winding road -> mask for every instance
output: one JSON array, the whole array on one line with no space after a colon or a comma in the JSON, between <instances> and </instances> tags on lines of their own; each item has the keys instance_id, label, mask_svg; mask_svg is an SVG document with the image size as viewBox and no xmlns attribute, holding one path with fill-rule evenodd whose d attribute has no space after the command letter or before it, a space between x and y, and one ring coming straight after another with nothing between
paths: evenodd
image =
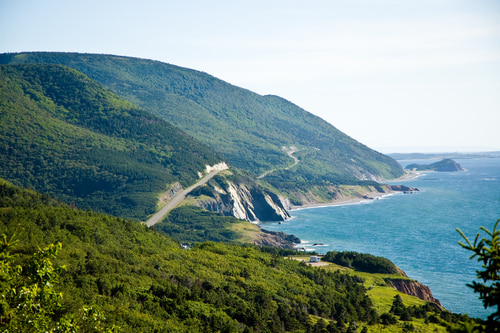
<instances>
[{"instance_id":1,"label":"winding road","mask_svg":"<svg viewBox=\"0 0 500 333\"><path fill-rule=\"evenodd\" d=\"M157 223L171 210L177 206L181 201L185 199L186 195L190 193L194 189L204 184L209 180L222 171L226 170L227 168L224 169L214 170L198 181L198 182L184 190L178 193L158 212L149 219L146 223L147 226L150 227Z\"/></svg>"},{"instance_id":2,"label":"winding road","mask_svg":"<svg viewBox=\"0 0 500 333\"><path fill-rule=\"evenodd\" d=\"M282 151L283 149L291 159L292 158L294 161L293 165L283 168L283 170L287 170L298 164L300 161L298 158L293 155L296 152L300 150L293 146L290 147L282 147ZM263 178L269 174L278 170L280 169L272 169L274 170L269 170L265 172L257 177L259 179Z\"/></svg>"}]
</instances>

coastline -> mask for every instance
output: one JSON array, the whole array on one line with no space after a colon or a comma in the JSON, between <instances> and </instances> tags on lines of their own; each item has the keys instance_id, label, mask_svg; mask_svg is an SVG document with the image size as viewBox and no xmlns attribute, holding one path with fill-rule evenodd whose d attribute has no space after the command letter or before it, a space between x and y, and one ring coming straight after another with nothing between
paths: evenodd
<instances>
[{"instance_id":1,"label":"coastline","mask_svg":"<svg viewBox=\"0 0 500 333\"><path fill-rule=\"evenodd\" d=\"M373 200L377 200L387 196L398 194L403 194L403 191L392 190L382 193L376 192L372 192L368 195L363 197L347 197L336 200L331 202L323 203L319 203L307 204L299 206L291 205L289 210L294 211L304 209L320 208L324 207L339 206L357 204ZM404 175L398 178L391 180L386 180L387 183L393 183L403 181L411 181L416 179L424 174L423 172L411 171L405 171Z\"/></svg>"},{"instance_id":2,"label":"coastline","mask_svg":"<svg viewBox=\"0 0 500 333\"><path fill-rule=\"evenodd\" d=\"M384 180L387 182L409 181L414 180L423 175L423 173L427 172L426 170L425 172L421 171L405 170L405 174L402 176L398 178L391 180Z\"/></svg>"},{"instance_id":3,"label":"coastline","mask_svg":"<svg viewBox=\"0 0 500 333\"><path fill-rule=\"evenodd\" d=\"M469 230L468 234L475 235L485 221L496 221L499 202L493 197L498 194L499 168L500 159L472 159L463 162L466 172L420 172L420 177L413 181L393 180L388 184L403 184L421 189L417 196L398 196L388 197L379 202L366 202L356 206L335 207L315 210L292 211L293 220L282 225L268 225L269 229L291 233L299 237L303 242L297 247L320 253L325 253L331 250L369 253L390 258L411 277L429 286L436 298L440 300L445 308L455 313L466 313L477 318L485 318L491 313L465 285L475 279L476 261L470 260L465 256L461 247L457 246L457 235L453 232L457 227ZM447 248L446 255L442 255L436 248ZM328 247L312 247L317 243L327 244ZM453 218L443 219L442 213ZM404 179L411 179L411 175L404 175ZM439 228L440 232L428 232ZM369 212L381 213L375 216ZM412 235L404 230L412 230ZM348 204L354 201L344 200ZM457 202L465 203L457 206Z\"/></svg>"},{"instance_id":4,"label":"coastline","mask_svg":"<svg viewBox=\"0 0 500 333\"><path fill-rule=\"evenodd\" d=\"M379 199L379 198L395 194L397 192L392 191L391 193L385 193L373 198L349 198L344 200L340 200L328 203L324 203L310 204L299 206L291 206L290 211L294 211L298 210L307 209L321 208L325 207L340 206L358 204L366 201Z\"/></svg>"}]
</instances>

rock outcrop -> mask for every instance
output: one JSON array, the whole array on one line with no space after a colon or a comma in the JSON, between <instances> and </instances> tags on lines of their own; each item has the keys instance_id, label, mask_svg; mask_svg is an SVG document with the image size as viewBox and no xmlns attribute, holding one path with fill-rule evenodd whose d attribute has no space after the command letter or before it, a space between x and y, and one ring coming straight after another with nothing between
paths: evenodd
<instances>
[{"instance_id":1,"label":"rock outcrop","mask_svg":"<svg viewBox=\"0 0 500 333\"><path fill-rule=\"evenodd\" d=\"M211 182L192 195L202 195L195 202L195 204L205 209L251 222L266 221L284 221L291 217L286 208L286 200L283 200L277 195L260 187L252 187L245 184L239 184L229 181L227 181L222 184Z\"/></svg>"},{"instance_id":2,"label":"rock outcrop","mask_svg":"<svg viewBox=\"0 0 500 333\"><path fill-rule=\"evenodd\" d=\"M160 202L162 202L164 204L171 200L175 195L183 190L182 186L179 182L175 182L177 183L172 184L168 190L160 197Z\"/></svg>"},{"instance_id":3,"label":"rock outcrop","mask_svg":"<svg viewBox=\"0 0 500 333\"><path fill-rule=\"evenodd\" d=\"M389 185L391 190L393 191L407 193L414 193L419 191L419 189L417 188L410 187L403 185Z\"/></svg>"},{"instance_id":4,"label":"rock outcrop","mask_svg":"<svg viewBox=\"0 0 500 333\"><path fill-rule=\"evenodd\" d=\"M439 300L433 297L432 293L429 287L417 281L408 279L388 279L387 282L391 284L395 289L403 293L408 295L415 296L423 300L435 303L441 306L441 304Z\"/></svg>"},{"instance_id":5,"label":"rock outcrop","mask_svg":"<svg viewBox=\"0 0 500 333\"><path fill-rule=\"evenodd\" d=\"M260 237L254 241L254 244L261 246L268 246L282 248L295 249L295 245L300 243L300 239L293 235L291 235L281 232L269 231L261 228L262 233L258 236Z\"/></svg>"}]
</instances>

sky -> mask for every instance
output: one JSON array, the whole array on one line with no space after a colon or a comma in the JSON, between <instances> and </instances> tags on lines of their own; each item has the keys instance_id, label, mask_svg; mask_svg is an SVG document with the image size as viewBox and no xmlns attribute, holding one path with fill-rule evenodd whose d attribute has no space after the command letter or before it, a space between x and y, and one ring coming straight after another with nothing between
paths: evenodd
<instances>
[{"instance_id":1,"label":"sky","mask_svg":"<svg viewBox=\"0 0 500 333\"><path fill-rule=\"evenodd\" d=\"M366 145L385 153L398 152L491 151L500 149L500 0L276 0L218 1L168 0L164 1L94 0L79 1L65 0L0 0L0 52L45 51L78 52L122 55L157 60L205 72L230 83L263 95L271 94L281 96L327 121L345 133Z\"/></svg>"}]
</instances>

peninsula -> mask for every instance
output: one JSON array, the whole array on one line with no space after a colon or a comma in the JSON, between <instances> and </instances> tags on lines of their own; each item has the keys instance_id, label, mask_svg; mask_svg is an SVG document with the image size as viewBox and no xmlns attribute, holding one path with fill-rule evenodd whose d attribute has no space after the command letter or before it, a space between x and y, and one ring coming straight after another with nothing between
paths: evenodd
<instances>
[{"instance_id":1,"label":"peninsula","mask_svg":"<svg viewBox=\"0 0 500 333\"><path fill-rule=\"evenodd\" d=\"M464 171L461 165L451 159L443 159L443 160L430 164L426 165L416 164L411 164L405 167L407 170L418 171L428 171L449 172Z\"/></svg>"}]
</instances>

